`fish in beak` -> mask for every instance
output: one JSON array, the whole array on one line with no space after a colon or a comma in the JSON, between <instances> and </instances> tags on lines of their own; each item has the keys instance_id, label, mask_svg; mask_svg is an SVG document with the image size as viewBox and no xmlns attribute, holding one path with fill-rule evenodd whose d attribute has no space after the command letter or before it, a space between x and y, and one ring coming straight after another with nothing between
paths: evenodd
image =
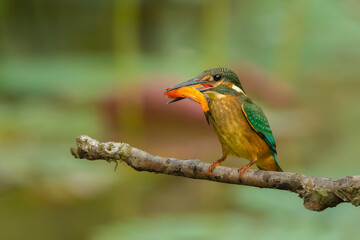
<instances>
[{"instance_id":1,"label":"fish in beak","mask_svg":"<svg viewBox=\"0 0 360 240\"><path fill-rule=\"evenodd\" d=\"M200 104L203 111L204 111L207 122L209 123L209 118L213 118L208 106L206 97L201 93L204 92L214 87L214 86L207 81L200 81L196 78L187 81L179 84L173 87L169 88L165 91L165 95L170 98L173 98L173 100L169 101L168 104L187 98Z\"/></svg>"},{"instance_id":2,"label":"fish in beak","mask_svg":"<svg viewBox=\"0 0 360 240\"><path fill-rule=\"evenodd\" d=\"M177 90L177 93L184 92L186 91L184 91L178 90L185 87L191 87L198 91L198 92L202 93L214 87L214 86L207 81L206 80L202 80L197 78L193 78L193 79L186 81L175 86L170 88L166 89L165 95L169 97L170 97L169 95L175 96L177 94L174 94L170 93L175 91L173 90ZM175 98L169 102L167 103L172 103L183 99L186 98L197 101L195 99L185 96L186 97L179 96L177 97L172 97L170 98ZM187 92L189 92L189 89L187 89Z\"/></svg>"}]
</instances>

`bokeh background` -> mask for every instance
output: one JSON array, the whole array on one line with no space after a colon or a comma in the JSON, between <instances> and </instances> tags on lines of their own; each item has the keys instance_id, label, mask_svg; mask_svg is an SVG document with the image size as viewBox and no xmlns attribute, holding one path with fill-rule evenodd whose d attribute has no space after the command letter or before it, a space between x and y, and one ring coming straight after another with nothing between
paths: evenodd
<instances>
[{"instance_id":1,"label":"bokeh background","mask_svg":"<svg viewBox=\"0 0 360 240\"><path fill-rule=\"evenodd\" d=\"M124 141L157 155L181 158L198 158L211 163L221 155L221 147L212 129L208 126L198 105L187 100L169 105L163 93L166 88L196 76L203 70L214 67L228 67L237 72L249 96L262 106L270 121L278 146L278 158L283 170L315 176L338 177L359 174L360 104L360 5L358 1L308 0L299 1L259 0L247 1L160 0L1 0L0 8L0 239L89 239L94 240L135 239L348 239L357 236L360 219L360 210L346 203L320 213L305 210L300 199L292 193L215 183L134 171L123 163L114 171L115 164L74 159L70 154L69 148L75 145L75 138L83 133L100 140ZM243 166L247 161L231 158L224 165L235 167Z\"/></svg>"}]
</instances>

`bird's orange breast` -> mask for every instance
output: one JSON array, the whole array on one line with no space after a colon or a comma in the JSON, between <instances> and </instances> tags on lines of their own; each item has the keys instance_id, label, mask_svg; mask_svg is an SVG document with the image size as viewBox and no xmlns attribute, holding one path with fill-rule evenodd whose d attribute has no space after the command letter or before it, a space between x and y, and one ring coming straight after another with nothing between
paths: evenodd
<instances>
[{"instance_id":1,"label":"bird's orange breast","mask_svg":"<svg viewBox=\"0 0 360 240\"><path fill-rule=\"evenodd\" d=\"M250 160L255 159L260 163L262 159L264 160L271 156L271 152L269 147L265 141L255 132L248 122L241 109L241 103L237 96L225 96L222 98L211 99L208 104L213 117L214 118L210 120L221 143L224 151L226 151L230 154Z\"/></svg>"}]
</instances>

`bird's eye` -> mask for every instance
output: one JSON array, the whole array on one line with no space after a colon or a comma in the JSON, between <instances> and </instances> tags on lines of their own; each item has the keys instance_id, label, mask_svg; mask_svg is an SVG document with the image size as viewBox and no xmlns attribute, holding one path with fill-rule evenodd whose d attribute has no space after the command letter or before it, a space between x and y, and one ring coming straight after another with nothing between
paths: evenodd
<instances>
[{"instance_id":1,"label":"bird's eye","mask_svg":"<svg viewBox=\"0 0 360 240\"><path fill-rule=\"evenodd\" d=\"M214 81L218 81L222 79L220 78L222 78L220 74L215 75L213 77Z\"/></svg>"}]
</instances>

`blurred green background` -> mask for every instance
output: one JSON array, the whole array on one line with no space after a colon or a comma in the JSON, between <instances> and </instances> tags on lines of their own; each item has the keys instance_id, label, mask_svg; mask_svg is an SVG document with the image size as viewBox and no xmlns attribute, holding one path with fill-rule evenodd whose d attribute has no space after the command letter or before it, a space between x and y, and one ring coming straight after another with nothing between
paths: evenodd
<instances>
[{"instance_id":1,"label":"blurred green background","mask_svg":"<svg viewBox=\"0 0 360 240\"><path fill-rule=\"evenodd\" d=\"M199 106L187 100L169 105L163 93L166 88L196 76L203 70L214 67L228 67L237 72L248 94L262 106L270 121L278 146L278 160L285 171L302 173L313 176L339 177L359 174L360 104L360 2L352 0L337 1L321 0L286 1L274 0L261 1L149 0L1 0L0 5L0 212L0 239L90 239L95 240L132 239L350 239L356 234L360 217L360 210L346 203L320 213L305 210L300 199L292 193L137 172L122 163L114 172L114 164L73 159L69 151L78 135L85 134L100 140L124 141L157 155L182 158L198 158L211 163L221 155L221 149L213 130L207 125ZM247 161L231 158L224 165L235 167L243 166Z\"/></svg>"}]
</instances>

